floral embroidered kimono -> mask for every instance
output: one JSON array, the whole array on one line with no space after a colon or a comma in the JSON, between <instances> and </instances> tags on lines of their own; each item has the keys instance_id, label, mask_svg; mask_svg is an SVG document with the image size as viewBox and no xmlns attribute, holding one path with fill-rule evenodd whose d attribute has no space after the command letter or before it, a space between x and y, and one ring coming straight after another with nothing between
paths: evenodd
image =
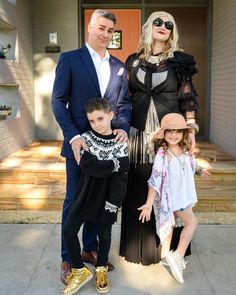
<instances>
[{"instance_id":1,"label":"floral embroidered kimono","mask_svg":"<svg viewBox=\"0 0 236 295\"><path fill-rule=\"evenodd\" d=\"M160 239L161 245L163 242L171 232L173 226L182 226L182 223L179 222L179 220L175 220L174 213L172 209L170 192L169 173L168 169L169 167L169 161L166 153L162 147L159 148L155 158L152 170L152 173L148 181L148 185L154 189L157 193L153 205L156 222L156 232ZM195 171L195 160L193 155L186 153L187 160L191 161L190 162L192 177ZM196 201L196 197L194 195L193 200L189 200L189 205L193 205ZM193 188L195 191L195 186Z\"/></svg>"}]
</instances>

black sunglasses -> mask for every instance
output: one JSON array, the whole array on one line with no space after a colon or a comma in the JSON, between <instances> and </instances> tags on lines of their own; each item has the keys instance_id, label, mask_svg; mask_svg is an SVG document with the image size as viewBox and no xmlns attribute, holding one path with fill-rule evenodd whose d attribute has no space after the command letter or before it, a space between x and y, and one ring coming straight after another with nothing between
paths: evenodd
<instances>
[{"instance_id":1,"label":"black sunglasses","mask_svg":"<svg viewBox=\"0 0 236 295\"><path fill-rule=\"evenodd\" d=\"M172 31L174 26L174 24L170 21L168 21L164 22L161 18L157 18L153 21L153 25L159 27L160 27L164 24L166 29Z\"/></svg>"}]
</instances>

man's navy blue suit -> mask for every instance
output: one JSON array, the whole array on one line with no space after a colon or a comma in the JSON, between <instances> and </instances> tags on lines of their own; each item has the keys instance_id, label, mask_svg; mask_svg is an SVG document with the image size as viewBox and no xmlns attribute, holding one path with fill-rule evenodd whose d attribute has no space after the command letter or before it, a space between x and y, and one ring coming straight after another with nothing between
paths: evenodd
<instances>
[{"instance_id":1,"label":"man's navy blue suit","mask_svg":"<svg viewBox=\"0 0 236 295\"><path fill-rule=\"evenodd\" d=\"M66 157L66 164L67 180L66 195L63 206L62 219L62 227L68 215L69 209L76 189L78 185L80 170L78 165L74 157L70 142L73 137L86 131L90 128L84 107L90 97L101 97L98 79L92 59L86 46L81 47L83 48L63 53L62 53L59 59L57 67L52 96L52 109L56 119L62 130L64 138L61 155ZM127 74L123 63L111 55L109 60L110 68L110 79L107 88L103 97L108 99L111 108L115 115L112 124L113 129L122 129L128 133L131 114L131 108L128 90ZM91 223L85 223L83 233L83 247L86 252L97 251L97 236L96 225ZM67 251L65 243L62 238L62 247L61 252L62 260L69 262L71 261Z\"/></svg>"}]
</instances>

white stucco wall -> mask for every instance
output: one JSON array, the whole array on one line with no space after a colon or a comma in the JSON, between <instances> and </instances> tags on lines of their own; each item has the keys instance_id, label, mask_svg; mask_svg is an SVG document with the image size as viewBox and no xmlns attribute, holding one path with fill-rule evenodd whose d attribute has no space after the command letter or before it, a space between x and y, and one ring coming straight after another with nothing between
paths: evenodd
<instances>
[{"instance_id":1,"label":"white stucco wall","mask_svg":"<svg viewBox=\"0 0 236 295\"><path fill-rule=\"evenodd\" d=\"M32 9L30 0L25 0L17 1L16 5L13 3L6 0L0 0L0 31L0 44L5 43L9 41L13 47L9 53L9 59L0 59L0 105L9 104L13 106L13 113L10 119L0 121L0 159L4 158L15 151L31 142L35 139L34 106L34 92L33 69L32 32ZM7 24L10 28L14 29L8 33L4 32L3 28Z\"/></svg>"},{"instance_id":2,"label":"white stucco wall","mask_svg":"<svg viewBox=\"0 0 236 295\"><path fill-rule=\"evenodd\" d=\"M35 96L35 112L36 134L36 139L51 140L60 140L63 138L62 133L54 118L51 108L51 96L54 78L55 69L60 53L45 53L45 47L49 45L49 33L57 32L58 42L62 52L78 48L78 0L70 0L66 1L62 0L33 0L33 29L34 57Z\"/></svg>"},{"instance_id":3,"label":"white stucco wall","mask_svg":"<svg viewBox=\"0 0 236 295\"><path fill-rule=\"evenodd\" d=\"M236 0L213 0L213 24L212 47L212 58L211 81L211 110L210 133L210 139L232 155L236 156Z\"/></svg>"}]
</instances>

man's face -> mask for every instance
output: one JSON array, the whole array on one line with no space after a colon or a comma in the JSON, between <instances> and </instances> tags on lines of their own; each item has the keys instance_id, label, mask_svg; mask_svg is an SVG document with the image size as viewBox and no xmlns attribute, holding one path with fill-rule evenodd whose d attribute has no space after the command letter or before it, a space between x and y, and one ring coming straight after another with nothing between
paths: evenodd
<instances>
[{"instance_id":1,"label":"man's face","mask_svg":"<svg viewBox=\"0 0 236 295\"><path fill-rule=\"evenodd\" d=\"M96 51L105 51L112 37L112 33L114 32L114 25L113 21L103 17L99 17L96 21L95 23L91 24L88 25L88 34L89 32L88 40L88 44Z\"/></svg>"}]
</instances>

